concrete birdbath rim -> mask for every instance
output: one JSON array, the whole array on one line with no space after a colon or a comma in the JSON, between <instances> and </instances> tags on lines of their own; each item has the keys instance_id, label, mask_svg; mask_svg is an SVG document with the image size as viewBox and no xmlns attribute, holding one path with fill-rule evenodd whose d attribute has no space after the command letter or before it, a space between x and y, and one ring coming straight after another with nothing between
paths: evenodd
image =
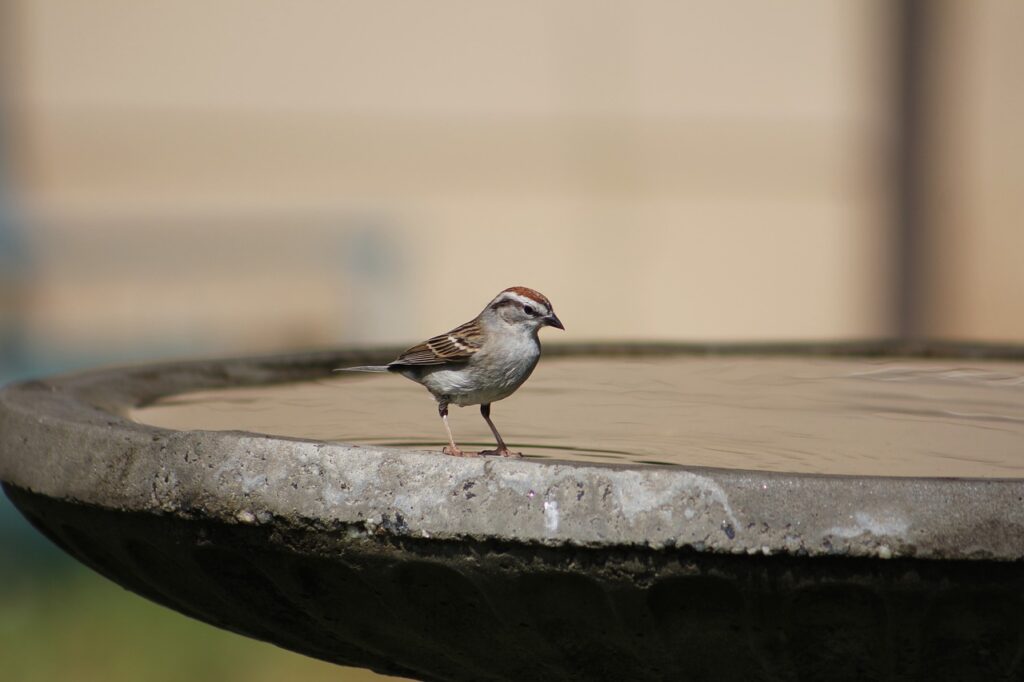
<instances>
[{"instance_id":1,"label":"concrete birdbath rim","mask_svg":"<svg viewBox=\"0 0 1024 682\"><path fill-rule=\"evenodd\" d=\"M297 381L326 376L336 366L388 360L394 348L223 360L183 362L96 371L15 385L0 392L0 478L7 484L60 499L69 499L110 509L199 516L239 524L324 524L352 532L438 540L472 539L555 546L686 548L694 551L738 554L939 558L1016 560L1024 557L1024 481L1012 479L947 479L860 477L700 468L593 464L487 458L463 459L403 449L283 438L243 432L171 431L132 422L122 416L128 408L183 391ZM884 342L723 346L667 344L548 346L546 358L601 354L653 356L673 353L877 357L944 357L1017 360L1024 358L1022 348L945 345L910 347Z\"/></svg>"}]
</instances>

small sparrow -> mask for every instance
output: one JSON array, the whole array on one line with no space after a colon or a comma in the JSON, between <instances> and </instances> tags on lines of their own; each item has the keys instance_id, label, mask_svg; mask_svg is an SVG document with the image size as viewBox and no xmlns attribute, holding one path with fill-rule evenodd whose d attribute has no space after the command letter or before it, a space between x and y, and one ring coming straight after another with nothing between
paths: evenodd
<instances>
[{"instance_id":1,"label":"small sparrow","mask_svg":"<svg viewBox=\"0 0 1024 682\"><path fill-rule=\"evenodd\" d=\"M450 442L442 452L456 456L494 455L521 456L510 452L490 418L491 403L508 397L526 381L538 362L541 352L538 332L544 325L564 329L547 298L537 291L524 287L511 287L499 293L475 319L408 349L388 365L345 368L341 371L394 372L425 386L435 399ZM456 446L447 418L449 404L463 406L479 404L482 415L497 441L497 449L478 453L464 452Z\"/></svg>"}]
</instances>

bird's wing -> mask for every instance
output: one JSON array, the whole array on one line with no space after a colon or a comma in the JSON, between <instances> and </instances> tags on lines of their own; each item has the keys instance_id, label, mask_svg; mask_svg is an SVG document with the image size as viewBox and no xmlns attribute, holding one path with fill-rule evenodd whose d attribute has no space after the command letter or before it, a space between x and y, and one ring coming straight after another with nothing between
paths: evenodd
<instances>
[{"instance_id":1,"label":"bird's wing","mask_svg":"<svg viewBox=\"0 0 1024 682\"><path fill-rule=\"evenodd\" d=\"M482 344L482 336L479 328L475 321L470 321L446 333L434 337L403 352L390 366L429 365L439 365L466 362L479 350Z\"/></svg>"}]
</instances>

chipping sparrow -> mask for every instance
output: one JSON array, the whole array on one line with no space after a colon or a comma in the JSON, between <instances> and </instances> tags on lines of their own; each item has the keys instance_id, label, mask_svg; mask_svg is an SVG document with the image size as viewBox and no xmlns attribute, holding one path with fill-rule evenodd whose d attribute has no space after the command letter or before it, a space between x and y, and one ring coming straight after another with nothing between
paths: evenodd
<instances>
[{"instance_id":1,"label":"chipping sparrow","mask_svg":"<svg viewBox=\"0 0 1024 682\"><path fill-rule=\"evenodd\" d=\"M535 290L524 287L511 287L498 294L475 319L407 350L388 365L345 368L341 371L396 372L425 386L435 398L449 439L449 444L442 450L446 454L460 456L490 455L521 456L510 452L490 418L490 403L507 398L524 383L537 364L541 351L538 332L541 327L548 326L564 329L547 298ZM449 403L461 406L480 404L481 413L497 441L497 449L478 453L464 452L455 445L447 418Z\"/></svg>"}]
</instances>

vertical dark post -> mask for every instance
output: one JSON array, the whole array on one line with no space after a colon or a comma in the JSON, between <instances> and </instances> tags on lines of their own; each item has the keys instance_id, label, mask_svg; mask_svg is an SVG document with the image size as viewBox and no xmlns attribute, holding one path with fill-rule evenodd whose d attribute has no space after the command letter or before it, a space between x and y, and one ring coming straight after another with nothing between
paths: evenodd
<instances>
[{"instance_id":1,"label":"vertical dark post","mask_svg":"<svg viewBox=\"0 0 1024 682\"><path fill-rule=\"evenodd\" d=\"M926 332L927 296L928 234L925 179L928 130L928 95L931 33L934 11L931 0L898 0L892 4L895 43L894 48L893 98L894 104L893 195L893 298L893 327L897 335L904 340L919 338Z\"/></svg>"}]
</instances>

